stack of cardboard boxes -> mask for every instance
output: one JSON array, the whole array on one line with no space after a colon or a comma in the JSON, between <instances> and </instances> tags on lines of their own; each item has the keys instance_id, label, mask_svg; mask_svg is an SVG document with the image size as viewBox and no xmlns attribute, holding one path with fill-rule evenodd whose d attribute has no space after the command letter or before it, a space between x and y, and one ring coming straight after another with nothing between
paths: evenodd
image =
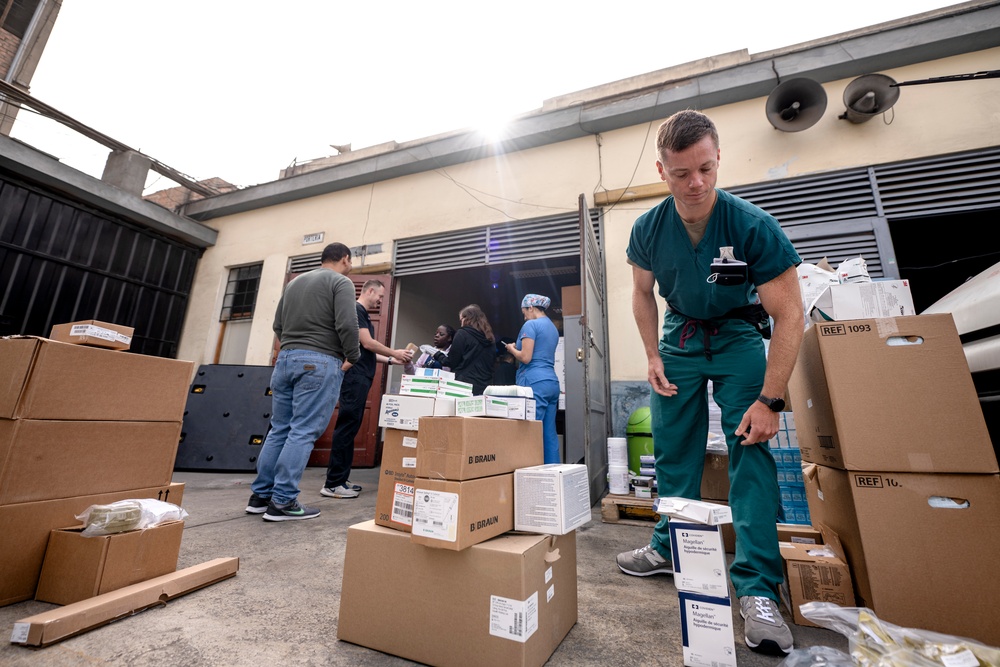
<instances>
[{"instance_id":1,"label":"stack of cardboard boxes","mask_svg":"<svg viewBox=\"0 0 1000 667\"><path fill-rule=\"evenodd\" d=\"M413 416L392 395L383 398L383 424L386 428L375 519L349 527L337 638L419 662L438 665L543 665L575 623L577 616L576 558L575 531L554 535L515 533L515 471L542 464L541 422L506 418L433 416L450 408L432 404L447 398L411 397L432 402L406 406L422 412L414 430ZM579 504L557 492L564 515ZM537 497L545 496L538 481L529 481Z\"/></svg>"},{"instance_id":2,"label":"stack of cardboard boxes","mask_svg":"<svg viewBox=\"0 0 1000 667\"><path fill-rule=\"evenodd\" d=\"M996 621L996 602L1000 597L1000 577L994 576L996 553L1000 552L1000 479L997 462L952 315L940 314L818 323L807 329L789 389L794 412L810 515L815 526L831 529L839 538L852 572L858 606L870 607L883 621L971 638L993 645L1000 645L1000 625Z\"/></svg>"},{"instance_id":3,"label":"stack of cardboard boxes","mask_svg":"<svg viewBox=\"0 0 1000 667\"><path fill-rule=\"evenodd\" d=\"M51 531L80 525L76 516L91 506L131 498L153 498L180 505L184 485L171 483L187 390L193 368L192 363L121 352L123 331L116 329L106 338L96 335L114 325L90 322L86 331L63 342L37 337L12 337L0 339L0 531L6 547L0 551L0 606L34 598ZM178 539L181 531L170 531Z\"/></svg>"}]
</instances>

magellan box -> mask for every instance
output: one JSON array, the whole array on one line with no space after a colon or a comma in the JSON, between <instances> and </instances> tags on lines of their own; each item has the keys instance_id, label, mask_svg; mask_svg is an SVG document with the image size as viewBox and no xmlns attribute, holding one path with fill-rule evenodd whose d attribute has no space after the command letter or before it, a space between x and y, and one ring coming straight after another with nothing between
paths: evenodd
<instances>
[{"instance_id":1,"label":"magellan box","mask_svg":"<svg viewBox=\"0 0 1000 667\"><path fill-rule=\"evenodd\" d=\"M405 533L381 527L369 521L348 528L337 630L337 638L419 663L444 667L539 667L545 663L577 621L576 532L557 536L510 533L457 552L414 545ZM385 613L388 605L400 611L388 622Z\"/></svg>"},{"instance_id":2,"label":"magellan box","mask_svg":"<svg viewBox=\"0 0 1000 667\"><path fill-rule=\"evenodd\" d=\"M807 328L789 386L801 460L849 470L867 471L997 473L997 461L970 370L951 314L821 323Z\"/></svg>"},{"instance_id":3,"label":"magellan box","mask_svg":"<svg viewBox=\"0 0 1000 667\"><path fill-rule=\"evenodd\" d=\"M539 466L518 469L514 471L515 530L560 535L577 529L591 520L591 505L589 491L589 475L587 466L582 464L544 464Z\"/></svg>"},{"instance_id":4,"label":"magellan box","mask_svg":"<svg viewBox=\"0 0 1000 667\"><path fill-rule=\"evenodd\" d=\"M872 282L860 282L829 285L810 306L808 315L811 320L817 322L913 316L916 314L908 280L881 280Z\"/></svg>"},{"instance_id":5,"label":"magellan box","mask_svg":"<svg viewBox=\"0 0 1000 667\"><path fill-rule=\"evenodd\" d=\"M678 591L687 591L715 597L728 597L728 582L726 556L720 526L684 522L671 518L668 525L669 529L674 573L673 580Z\"/></svg>"},{"instance_id":6,"label":"magellan box","mask_svg":"<svg viewBox=\"0 0 1000 667\"><path fill-rule=\"evenodd\" d=\"M184 487L182 482L168 485L93 495L0 506L0 533L3 537L4 547L0 553L0 606L34 598L49 536L52 530L80 524L75 515L81 514L92 505L101 505L133 498L153 498L181 506Z\"/></svg>"},{"instance_id":7,"label":"magellan box","mask_svg":"<svg viewBox=\"0 0 1000 667\"><path fill-rule=\"evenodd\" d=\"M715 597L684 591L678 591L682 629L683 664L688 667L737 667L734 636L732 619L733 615L729 596Z\"/></svg>"},{"instance_id":8,"label":"magellan box","mask_svg":"<svg viewBox=\"0 0 1000 667\"><path fill-rule=\"evenodd\" d=\"M415 481L413 520L411 538L414 543L442 549L461 550L512 530L514 525L513 473L463 481L435 480L418 477Z\"/></svg>"},{"instance_id":9,"label":"magellan box","mask_svg":"<svg viewBox=\"0 0 1000 667\"><path fill-rule=\"evenodd\" d=\"M81 528L54 530L50 534L35 596L36 600L64 605L105 593L175 571L177 564L184 526L183 521L169 521L153 527L108 535L83 536Z\"/></svg>"},{"instance_id":10,"label":"magellan box","mask_svg":"<svg viewBox=\"0 0 1000 667\"><path fill-rule=\"evenodd\" d=\"M405 431L387 428L384 439L376 503L376 524L408 532L412 529L413 506L415 474L417 455L417 431Z\"/></svg>"},{"instance_id":11,"label":"magellan box","mask_svg":"<svg viewBox=\"0 0 1000 667\"><path fill-rule=\"evenodd\" d=\"M424 417L419 420L418 454L416 476L436 479L465 480L513 472L515 469L543 464L544 460L541 422L533 421L480 418L448 417Z\"/></svg>"},{"instance_id":12,"label":"magellan box","mask_svg":"<svg viewBox=\"0 0 1000 667\"><path fill-rule=\"evenodd\" d=\"M384 394L381 401L378 425L387 429L416 430L418 425L419 418L433 415L435 407L435 398L428 396L420 396L389 394Z\"/></svg>"},{"instance_id":13,"label":"magellan box","mask_svg":"<svg viewBox=\"0 0 1000 667\"><path fill-rule=\"evenodd\" d=\"M128 350L134 333L134 328L95 320L88 320L54 325L48 339L62 342L106 348L116 350Z\"/></svg>"},{"instance_id":14,"label":"magellan box","mask_svg":"<svg viewBox=\"0 0 1000 667\"><path fill-rule=\"evenodd\" d=\"M0 505L82 496L169 484L173 474L174 463L181 430L181 422L13 420L0 419Z\"/></svg>"},{"instance_id":15,"label":"magellan box","mask_svg":"<svg viewBox=\"0 0 1000 667\"><path fill-rule=\"evenodd\" d=\"M785 578L780 591L786 606L791 611L795 624L820 627L800 614L800 606L811 601L829 602L842 607L855 607L855 601L851 576L843 551L835 537L831 536L830 544L811 544L780 542L779 549L783 560Z\"/></svg>"},{"instance_id":16,"label":"magellan box","mask_svg":"<svg viewBox=\"0 0 1000 667\"><path fill-rule=\"evenodd\" d=\"M0 419L27 419L129 421L182 421L193 367L193 362L175 360L64 343L35 337L0 338Z\"/></svg>"},{"instance_id":17,"label":"magellan box","mask_svg":"<svg viewBox=\"0 0 1000 667\"><path fill-rule=\"evenodd\" d=\"M854 580L857 605L871 608L881 620L905 627L920 628L974 639L992 646L1000 646L1000 625L996 621L996 606L1000 596L1000 577L995 576L996 554L1000 552L1000 474L943 474L845 471L818 465L807 465L804 474L809 510L814 522L836 533L842 545Z\"/></svg>"}]
</instances>

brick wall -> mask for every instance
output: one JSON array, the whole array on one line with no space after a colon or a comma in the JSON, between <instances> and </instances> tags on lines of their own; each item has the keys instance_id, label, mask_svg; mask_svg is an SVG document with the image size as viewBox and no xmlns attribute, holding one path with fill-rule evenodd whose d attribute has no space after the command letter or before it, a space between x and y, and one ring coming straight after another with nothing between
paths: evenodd
<instances>
[{"instance_id":1,"label":"brick wall","mask_svg":"<svg viewBox=\"0 0 1000 667\"><path fill-rule=\"evenodd\" d=\"M14 58L21 40L17 37L7 32L6 30L0 29L0 77L6 77Z\"/></svg>"}]
</instances>

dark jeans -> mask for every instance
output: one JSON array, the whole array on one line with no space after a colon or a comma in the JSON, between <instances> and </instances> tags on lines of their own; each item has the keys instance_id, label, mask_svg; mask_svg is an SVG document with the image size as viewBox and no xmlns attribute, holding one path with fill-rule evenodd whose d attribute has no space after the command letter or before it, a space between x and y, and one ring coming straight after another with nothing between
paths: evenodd
<instances>
[{"instance_id":1,"label":"dark jeans","mask_svg":"<svg viewBox=\"0 0 1000 667\"><path fill-rule=\"evenodd\" d=\"M333 435L325 486L332 489L348 482L354 454L354 440L361 427L367 398L373 379L349 370L345 375L341 388L338 414Z\"/></svg>"}]
</instances>

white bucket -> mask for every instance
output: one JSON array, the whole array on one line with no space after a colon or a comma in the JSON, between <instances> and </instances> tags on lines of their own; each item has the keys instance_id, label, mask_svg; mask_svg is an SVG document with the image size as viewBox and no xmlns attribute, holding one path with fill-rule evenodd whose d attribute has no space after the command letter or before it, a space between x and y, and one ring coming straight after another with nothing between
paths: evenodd
<instances>
[{"instance_id":1,"label":"white bucket","mask_svg":"<svg viewBox=\"0 0 1000 667\"><path fill-rule=\"evenodd\" d=\"M607 439L608 455L608 460L609 466L614 465L621 465L625 466L627 471L628 463L628 456L627 439L620 437L612 437Z\"/></svg>"},{"instance_id":2,"label":"white bucket","mask_svg":"<svg viewBox=\"0 0 1000 667\"><path fill-rule=\"evenodd\" d=\"M629 474L627 464L609 464L609 493L615 495L629 495Z\"/></svg>"}]
</instances>

